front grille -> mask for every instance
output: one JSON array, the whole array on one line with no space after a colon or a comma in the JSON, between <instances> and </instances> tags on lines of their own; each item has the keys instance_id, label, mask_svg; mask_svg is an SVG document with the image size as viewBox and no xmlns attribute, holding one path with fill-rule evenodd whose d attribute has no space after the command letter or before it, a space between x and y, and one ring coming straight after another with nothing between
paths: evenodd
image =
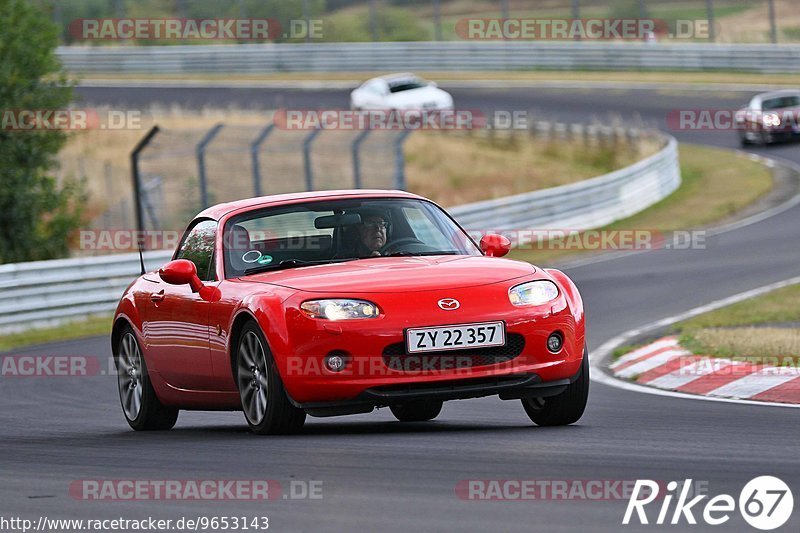
<instances>
[{"instance_id":1,"label":"front grille","mask_svg":"<svg viewBox=\"0 0 800 533\"><path fill-rule=\"evenodd\" d=\"M497 347L471 348L437 352L422 352L411 354L406 353L404 343L397 343L389 345L384 349L382 355L385 365L392 370L409 372L413 371L434 370L452 370L493 365L510 361L521 354L526 343L522 334L507 334L506 345Z\"/></svg>"}]
</instances>

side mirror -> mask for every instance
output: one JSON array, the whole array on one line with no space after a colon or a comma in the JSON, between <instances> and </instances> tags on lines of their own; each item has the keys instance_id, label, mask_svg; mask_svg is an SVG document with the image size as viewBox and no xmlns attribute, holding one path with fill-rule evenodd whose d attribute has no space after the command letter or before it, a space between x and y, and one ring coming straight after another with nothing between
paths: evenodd
<instances>
[{"instance_id":1,"label":"side mirror","mask_svg":"<svg viewBox=\"0 0 800 533\"><path fill-rule=\"evenodd\" d=\"M437 82L431 81L427 84L430 86L435 88L439 86L438 85Z\"/></svg>"},{"instance_id":2,"label":"side mirror","mask_svg":"<svg viewBox=\"0 0 800 533\"><path fill-rule=\"evenodd\" d=\"M511 243L509 239L502 235L496 234L487 234L480 239L480 249L489 257L503 257L511 250Z\"/></svg>"},{"instance_id":3,"label":"side mirror","mask_svg":"<svg viewBox=\"0 0 800 533\"><path fill-rule=\"evenodd\" d=\"M197 275L196 267L194 263L185 259L180 259L167 262L159 271L160 277L167 283L177 285L189 284L193 292L199 292L204 285Z\"/></svg>"}]
</instances>

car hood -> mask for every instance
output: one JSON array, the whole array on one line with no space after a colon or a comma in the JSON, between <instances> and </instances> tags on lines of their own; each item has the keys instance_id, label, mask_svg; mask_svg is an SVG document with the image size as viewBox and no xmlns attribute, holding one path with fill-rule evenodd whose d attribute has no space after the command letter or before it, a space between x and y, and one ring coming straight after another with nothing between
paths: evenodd
<instances>
[{"instance_id":1,"label":"car hood","mask_svg":"<svg viewBox=\"0 0 800 533\"><path fill-rule=\"evenodd\" d=\"M373 258L333 264L302 267L251 275L241 279L249 281L272 284L307 292L341 293L378 293L405 292L462 288L491 284L531 275L537 270L529 263L504 259L479 256L428 256L424 257L393 257Z\"/></svg>"}]
</instances>

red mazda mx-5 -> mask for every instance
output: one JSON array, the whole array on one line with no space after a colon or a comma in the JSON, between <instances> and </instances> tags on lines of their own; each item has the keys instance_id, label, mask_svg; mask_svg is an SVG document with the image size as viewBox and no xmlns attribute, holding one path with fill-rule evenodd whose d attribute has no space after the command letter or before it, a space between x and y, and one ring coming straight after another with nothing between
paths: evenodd
<instances>
[{"instance_id":1,"label":"red mazda mx-5","mask_svg":"<svg viewBox=\"0 0 800 533\"><path fill-rule=\"evenodd\" d=\"M531 420L540 425L570 424L582 417L588 395L589 371L582 300L574 284L562 272L502 258L511 246L500 234L485 235L478 246L444 210L425 198L401 191L360 190L319 192L263 197L222 204L206 209L192 221L174 255L159 271L142 274L125 292L115 313L112 337L122 408L129 425L136 430L169 429L175 424L179 410L242 410L251 429L260 435L298 431L307 417L364 413L387 405L399 421L427 421L439 415L443 401L497 395L502 399L520 399Z\"/></svg>"}]
</instances>

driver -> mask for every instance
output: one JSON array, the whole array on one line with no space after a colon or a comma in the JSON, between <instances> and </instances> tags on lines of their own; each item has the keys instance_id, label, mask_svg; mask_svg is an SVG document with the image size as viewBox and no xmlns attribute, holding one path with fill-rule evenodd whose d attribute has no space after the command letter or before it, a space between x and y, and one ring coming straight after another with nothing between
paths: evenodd
<instances>
[{"instance_id":1,"label":"driver","mask_svg":"<svg viewBox=\"0 0 800 533\"><path fill-rule=\"evenodd\" d=\"M383 211L375 210L365 210L361 212L361 223L356 226L358 236L356 250L358 256L363 257L382 256L381 250L386 245L389 228L388 216Z\"/></svg>"}]
</instances>

